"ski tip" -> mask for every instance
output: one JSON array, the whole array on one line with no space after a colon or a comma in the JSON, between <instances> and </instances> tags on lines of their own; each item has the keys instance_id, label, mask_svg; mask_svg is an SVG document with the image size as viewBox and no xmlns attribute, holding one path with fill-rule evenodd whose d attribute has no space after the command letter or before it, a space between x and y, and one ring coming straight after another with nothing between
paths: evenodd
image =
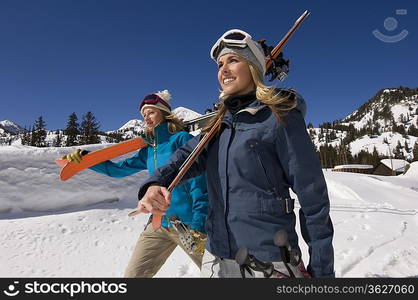
<instances>
[{"instance_id":1,"label":"ski tip","mask_svg":"<svg viewBox=\"0 0 418 300\"><path fill-rule=\"evenodd\" d=\"M302 15L300 15L300 16L296 21L295 23L297 24L301 22L310 15L310 12L307 10L306 9Z\"/></svg>"},{"instance_id":2,"label":"ski tip","mask_svg":"<svg viewBox=\"0 0 418 300\"><path fill-rule=\"evenodd\" d=\"M136 216L137 215L141 213L137 210L136 210L131 212L127 215L130 217Z\"/></svg>"},{"instance_id":3,"label":"ski tip","mask_svg":"<svg viewBox=\"0 0 418 300\"><path fill-rule=\"evenodd\" d=\"M62 168L63 167L67 164L68 161L65 159L56 159L55 162L57 165L58 166Z\"/></svg>"},{"instance_id":4,"label":"ski tip","mask_svg":"<svg viewBox=\"0 0 418 300\"><path fill-rule=\"evenodd\" d=\"M71 177L67 177L60 173L60 179L61 181L65 181L69 179Z\"/></svg>"}]
</instances>

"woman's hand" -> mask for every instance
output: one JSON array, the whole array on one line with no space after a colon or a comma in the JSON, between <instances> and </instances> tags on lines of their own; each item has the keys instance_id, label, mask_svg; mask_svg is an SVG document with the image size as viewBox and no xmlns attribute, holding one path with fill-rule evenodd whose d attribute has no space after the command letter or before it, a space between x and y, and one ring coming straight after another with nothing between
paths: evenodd
<instances>
[{"instance_id":1,"label":"woman's hand","mask_svg":"<svg viewBox=\"0 0 418 300\"><path fill-rule=\"evenodd\" d=\"M65 159L69 162L75 162L80 163L82 159L82 156L88 153L88 151L79 149L76 149L76 150L72 152L69 154L62 156L61 159Z\"/></svg>"},{"instance_id":2,"label":"woman's hand","mask_svg":"<svg viewBox=\"0 0 418 300\"><path fill-rule=\"evenodd\" d=\"M201 255L204 253L205 249L206 242L207 238L207 235L199 231L191 229L190 232L191 235L195 244L195 246L194 253L197 254Z\"/></svg>"},{"instance_id":3,"label":"woman's hand","mask_svg":"<svg viewBox=\"0 0 418 300\"><path fill-rule=\"evenodd\" d=\"M164 187L155 185L151 185L147 190L145 194L142 199L138 203L138 212L149 212L153 214L161 215L165 215L165 212L169 207L171 203L171 193Z\"/></svg>"}]
</instances>

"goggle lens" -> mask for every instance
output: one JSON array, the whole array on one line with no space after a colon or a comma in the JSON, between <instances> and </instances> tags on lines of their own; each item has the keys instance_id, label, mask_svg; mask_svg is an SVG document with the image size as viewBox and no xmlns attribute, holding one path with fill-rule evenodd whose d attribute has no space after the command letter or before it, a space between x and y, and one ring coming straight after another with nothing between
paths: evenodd
<instances>
[{"instance_id":1,"label":"goggle lens","mask_svg":"<svg viewBox=\"0 0 418 300\"><path fill-rule=\"evenodd\" d=\"M231 33L225 36L224 39L234 40L238 40L239 41L244 40L246 36L243 34L238 32L234 32L232 33Z\"/></svg>"},{"instance_id":2,"label":"goggle lens","mask_svg":"<svg viewBox=\"0 0 418 300\"><path fill-rule=\"evenodd\" d=\"M165 106L171 110L171 108L169 104L158 96L159 95L152 94L145 96L140 106L140 111L144 105L147 104L154 104L161 103Z\"/></svg>"}]
</instances>

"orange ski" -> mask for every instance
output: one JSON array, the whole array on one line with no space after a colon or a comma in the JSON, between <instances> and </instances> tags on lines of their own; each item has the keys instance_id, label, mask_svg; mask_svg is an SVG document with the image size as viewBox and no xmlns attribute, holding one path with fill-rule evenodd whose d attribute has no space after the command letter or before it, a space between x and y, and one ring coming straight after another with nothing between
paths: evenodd
<instances>
[{"instance_id":1,"label":"orange ski","mask_svg":"<svg viewBox=\"0 0 418 300\"><path fill-rule=\"evenodd\" d=\"M60 179L65 181L81 171L85 169L108 160L122 155L139 149L147 146L148 144L141 138L135 138L130 140L113 145L106 148L89 153L83 156L83 158L80 163L74 162L67 162L66 160L58 159L55 161L58 166L62 167L60 174Z\"/></svg>"}]
</instances>

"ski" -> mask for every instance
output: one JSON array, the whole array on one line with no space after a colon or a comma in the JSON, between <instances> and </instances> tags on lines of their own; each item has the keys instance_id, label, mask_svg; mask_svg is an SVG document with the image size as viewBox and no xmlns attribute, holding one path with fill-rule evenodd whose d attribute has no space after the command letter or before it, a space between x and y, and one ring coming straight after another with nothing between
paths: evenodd
<instances>
[{"instance_id":1,"label":"ski","mask_svg":"<svg viewBox=\"0 0 418 300\"><path fill-rule=\"evenodd\" d=\"M141 138L136 138L126 141L84 155L80 163L74 162L69 162L64 159L58 159L55 161L58 166L62 168L60 172L60 178L62 181L66 181L78 173L85 169L98 164L105 161L109 160L127 153L140 149L149 145Z\"/></svg>"},{"instance_id":2,"label":"ski","mask_svg":"<svg viewBox=\"0 0 418 300\"><path fill-rule=\"evenodd\" d=\"M274 59L278 58L280 53L282 49L299 26L310 14L307 10L297 19L292 27L282 39L270 53L270 54L266 63L266 69L269 71L274 64Z\"/></svg>"}]
</instances>

